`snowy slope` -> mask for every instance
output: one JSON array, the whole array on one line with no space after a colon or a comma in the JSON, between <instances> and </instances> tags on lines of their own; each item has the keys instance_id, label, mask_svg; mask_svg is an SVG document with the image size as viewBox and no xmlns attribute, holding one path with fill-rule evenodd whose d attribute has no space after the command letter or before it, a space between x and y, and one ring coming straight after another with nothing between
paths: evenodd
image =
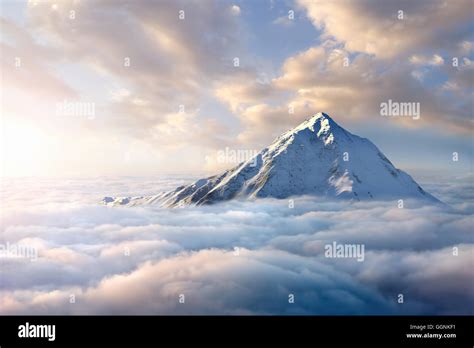
<instances>
[{"instance_id":1,"label":"snowy slope","mask_svg":"<svg viewBox=\"0 0 474 348\"><path fill-rule=\"evenodd\" d=\"M168 207L191 204L210 204L235 198L254 198L265 197L284 198L300 195L312 195L357 200L393 200L412 198L435 202L440 202L421 188L409 175L395 167L371 141L352 134L341 127L325 113L318 113L295 128L281 135L269 146L257 154L257 160L251 159L221 174L197 181L187 186L181 186L172 191L148 197L140 197L104 198L103 204L117 205L158 204Z\"/></svg>"}]
</instances>

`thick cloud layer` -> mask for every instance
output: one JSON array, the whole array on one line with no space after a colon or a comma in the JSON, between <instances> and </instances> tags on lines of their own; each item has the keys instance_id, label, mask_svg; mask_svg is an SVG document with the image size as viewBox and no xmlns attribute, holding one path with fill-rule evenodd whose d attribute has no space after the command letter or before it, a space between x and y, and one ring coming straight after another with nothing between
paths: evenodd
<instances>
[{"instance_id":1,"label":"thick cloud layer","mask_svg":"<svg viewBox=\"0 0 474 348\"><path fill-rule=\"evenodd\" d=\"M38 251L37 259L1 257L0 290L0 313L5 314L33 313L52 314L187 314L473 314L474 287L472 195L466 194L465 186L472 178L459 179L456 184L430 185L431 192L450 204L451 208L420 206L415 202L405 202L405 209L398 208L397 202L352 203L322 201L307 196L295 199L293 208L288 200L265 200L253 202L234 202L206 207L190 207L170 210L153 207L131 208L114 208L97 205L102 194L144 194L181 183L189 179L114 179L104 180L35 181L19 180L4 182L1 244L28 246ZM325 246L331 243L364 245L363 262L353 258L329 258L325 256ZM403 303L398 303L399 295L403 295Z\"/></svg>"}]
</instances>

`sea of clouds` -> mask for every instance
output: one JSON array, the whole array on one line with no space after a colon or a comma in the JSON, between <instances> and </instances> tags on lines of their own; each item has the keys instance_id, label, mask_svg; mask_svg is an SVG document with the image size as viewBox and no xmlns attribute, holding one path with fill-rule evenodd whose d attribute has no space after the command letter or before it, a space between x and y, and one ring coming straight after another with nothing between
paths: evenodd
<instances>
[{"instance_id":1,"label":"sea of clouds","mask_svg":"<svg viewBox=\"0 0 474 348\"><path fill-rule=\"evenodd\" d=\"M192 181L187 177L58 179L4 179L2 183L1 231L0 242L2 246L27 246L38 253L35 257L3 255L0 259L0 314L317 314L474 314L473 176L422 186L450 206L425 206L415 202L405 202L405 208L400 209L396 201L355 203L338 201L326 201L312 197L295 197L293 209L287 200L234 201L212 206L163 209L155 206L135 207L109 207L98 204L103 196L149 195ZM364 245L364 261L353 258L327 258L324 246L334 243Z\"/></svg>"}]
</instances>

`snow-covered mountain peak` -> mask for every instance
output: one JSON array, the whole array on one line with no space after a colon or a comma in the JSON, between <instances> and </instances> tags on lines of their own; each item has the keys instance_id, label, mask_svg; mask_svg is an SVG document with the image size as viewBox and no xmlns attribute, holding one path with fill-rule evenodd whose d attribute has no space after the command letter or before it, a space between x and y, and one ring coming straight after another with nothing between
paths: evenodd
<instances>
[{"instance_id":1,"label":"snow-covered mountain peak","mask_svg":"<svg viewBox=\"0 0 474 348\"><path fill-rule=\"evenodd\" d=\"M341 133L345 136L343 133L344 131L330 116L322 112L320 112L315 114L311 117L306 120L296 127L283 134L279 139L293 136L301 134L305 134L308 136L315 136L323 141L325 145L332 144L335 140L336 135Z\"/></svg>"},{"instance_id":2,"label":"snow-covered mountain peak","mask_svg":"<svg viewBox=\"0 0 474 348\"><path fill-rule=\"evenodd\" d=\"M254 198L265 197L284 198L301 195L310 195L357 200L397 200L407 198L419 199L433 203L439 201L421 188L408 174L396 168L378 148L369 140L350 133L340 126L328 115L322 112L314 115L291 130L284 133L270 145L261 151L253 158L217 175L199 180L189 185L179 187L175 190L148 197L104 199L105 204L135 205L156 203L170 207L188 204L210 204L235 198Z\"/></svg>"}]
</instances>

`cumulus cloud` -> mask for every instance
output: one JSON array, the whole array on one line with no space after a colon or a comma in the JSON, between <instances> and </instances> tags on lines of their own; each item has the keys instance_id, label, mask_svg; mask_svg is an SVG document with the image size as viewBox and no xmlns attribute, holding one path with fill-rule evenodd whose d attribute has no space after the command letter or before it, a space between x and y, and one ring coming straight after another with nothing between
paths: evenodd
<instances>
[{"instance_id":1,"label":"cumulus cloud","mask_svg":"<svg viewBox=\"0 0 474 348\"><path fill-rule=\"evenodd\" d=\"M19 131L7 138L8 151L13 152L32 137L23 136L22 128L33 127L55 144L48 146L44 141L35 149L42 154L42 165L25 165L20 168L16 164L19 160L10 155L5 168L9 175L32 173L48 174L68 171L92 171L96 174L126 172L136 175L150 170L150 163L158 164L153 168L171 172L196 170L204 165L205 153L220 147L223 139L229 136L229 129L222 114L206 104L216 103L213 89L214 85L234 74L233 58L237 56L245 60L246 51L243 47L240 18L235 15L238 7L224 2L205 1L115 2L79 2L71 0L59 3L53 8L54 1L27 2L23 21L16 21L10 17L1 19L2 31L2 52L6 53L2 65L2 83L9 86L2 104L6 123ZM95 114L92 121L86 117L58 115L57 104L65 101L94 104ZM173 152L172 158L189 157L185 164L163 156ZM15 67L16 58L21 59L21 67Z\"/></svg>"},{"instance_id":2,"label":"cumulus cloud","mask_svg":"<svg viewBox=\"0 0 474 348\"><path fill-rule=\"evenodd\" d=\"M414 55L410 57L410 61L412 64L419 65L429 65L438 66L444 64L444 59L440 56L436 54L431 57L431 58L423 56Z\"/></svg>"},{"instance_id":3,"label":"cumulus cloud","mask_svg":"<svg viewBox=\"0 0 474 348\"><path fill-rule=\"evenodd\" d=\"M472 225L473 205L464 205L473 198L463 190L468 178L456 183L432 186L434 193L450 202L452 208L421 206L416 202L406 202L405 209L399 209L396 202L355 203L336 201L324 201L311 197L295 198L294 208L289 208L287 200L234 201L216 206L163 209L155 207L115 208L97 205L94 200L98 193L142 194L154 181L156 190L177 184L183 178L148 181L117 179L103 181L31 182L41 194L32 196L13 188L4 203L1 242L34 246L39 252L35 261L24 258L1 258L0 311L4 314L46 313L85 314L360 314L472 314L472 255L473 250ZM364 262L352 258L325 258L325 246L334 242L345 244L363 244L365 248ZM397 295L404 294L405 304L397 304ZM27 186L29 181L17 181L16 185ZM294 295L295 303L288 303L289 294ZM458 197L456 193L463 191L467 197ZM69 303L71 294L75 296L75 303ZM185 303L179 303L180 295L184 295ZM77 196L75 200L64 198Z\"/></svg>"},{"instance_id":4,"label":"cumulus cloud","mask_svg":"<svg viewBox=\"0 0 474 348\"><path fill-rule=\"evenodd\" d=\"M247 107L255 104L262 100L275 94L275 91L270 84L258 80L258 73L254 70L245 69L233 74L231 78L225 79L216 84L214 92L217 98L228 104L229 108L236 113L240 112Z\"/></svg>"},{"instance_id":5,"label":"cumulus cloud","mask_svg":"<svg viewBox=\"0 0 474 348\"><path fill-rule=\"evenodd\" d=\"M239 138L242 142L261 139L270 140L273 136L302 121L315 110L325 110L346 126L356 125L366 121L380 128L424 128L441 129L445 132L466 136L472 132L472 120L471 116L472 102L470 92L473 69L469 61L460 61L459 67L453 67L438 54L430 56L414 55L410 56L406 64L395 64L388 69L386 62L366 54L354 54L336 43L329 41L320 46L312 47L285 60L281 70L281 74L265 85L259 85L255 79L248 79L242 82L237 81L221 87L219 97L228 103L238 115L245 127ZM420 119L415 122L408 118L387 119L380 116L380 104L389 100L400 102L414 102L420 104ZM424 79L432 80L440 72L448 78L440 83L424 83ZM452 94L446 94L446 90L450 90Z\"/></svg>"},{"instance_id":6,"label":"cumulus cloud","mask_svg":"<svg viewBox=\"0 0 474 348\"><path fill-rule=\"evenodd\" d=\"M375 4L370 0L352 2L338 1L300 0L296 2L306 10L309 17L318 28L323 28L326 37L334 37L345 44L348 50L373 54L379 57L388 58L404 53L418 50L421 46L425 48L450 49L459 42L469 39L470 31L468 27L463 30L456 30L459 23L469 21L470 16L469 12L472 5L469 1L460 1L453 3L449 3L439 0L435 1L429 0L415 1L387 1Z\"/></svg>"},{"instance_id":7,"label":"cumulus cloud","mask_svg":"<svg viewBox=\"0 0 474 348\"><path fill-rule=\"evenodd\" d=\"M2 35L2 82L7 86L3 107L6 124L22 120L42 131L55 143L48 148L41 146L43 162L54 162L47 173L72 168L99 168L108 174L126 171L150 169L149 163L159 163L159 168L172 168L172 172L202 168L206 155L225 144L258 148L265 146L277 135L318 111L326 111L348 128L365 123L388 132L393 128L428 128L432 131L442 130L448 137L465 137L472 132L472 39L469 35L470 2L419 1L389 2L374 5L373 1L296 1L296 16L288 30L296 34L290 39L297 42L307 16L315 31L301 35L316 37L307 45L273 54L252 32L256 20L245 9L230 1L140 1L90 2L64 1L59 4L52 1L28 2L23 21L15 21L10 17L1 19ZM421 118L416 123L405 118L389 119L380 117L380 103L389 99L400 102L420 102ZM57 117L55 104L65 100L95 103L96 115L93 122L82 117ZM25 140L8 140L12 148L19 147ZM190 159L177 165L173 159L184 156ZM14 67L16 57L21 59L21 68ZM283 16L273 22L286 24ZM234 66L234 58L240 58L240 66ZM286 8L279 8L278 15L286 13ZM399 19L399 11L403 11L403 19ZM82 163L73 162L80 156Z\"/></svg>"},{"instance_id":8,"label":"cumulus cloud","mask_svg":"<svg viewBox=\"0 0 474 348\"><path fill-rule=\"evenodd\" d=\"M237 5L232 5L231 7L231 11L233 14L238 16L239 15L240 15L241 10L239 6Z\"/></svg>"},{"instance_id":9,"label":"cumulus cloud","mask_svg":"<svg viewBox=\"0 0 474 348\"><path fill-rule=\"evenodd\" d=\"M34 25L59 41L61 48L70 59L76 63L86 64L106 74L118 79L132 91L115 108L114 126L120 125L126 127L127 131L142 131L158 124L167 124L166 115L177 112L181 104L189 111L196 109L205 91L202 87L207 82L224 73L231 63L232 52L237 48L238 44L235 36L238 31L237 23L228 12L224 11L224 4L211 6L210 2L175 2L147 3L139 2L97 3L63 4L53 15L47 6L30 6L29 11ZM71 20L62 13L70 8L76 8L78 20ZM219 36L212 35L213 32L219 32ZM118 34L122 39L116 40ZM96 50L90 47L101 47ZM136 103L137 99L144 102ZM217 11L220 15L214 16Z\"/></svg>"},{"instance_id":10,"label":"cumulus cloud","mask_svg":"<svg viewBox=\"0 0 474 348\"><path fill-rule=\"evenodd\" d=\"M389 99L400 102L420 102L421 114L420 122L415 122L404 120L396 121L406 127L443 127L444 130L464 134L473 129L468 109L469 102L467 97L460 94L456 96L467 103L463 106L457 106L450 102L452 98L445 97L439 87L427 87L410 77L411 69L407 66L399 66L387 69L375 59L365 55L359 55L349 60L350 53L342 49L335 49L311 48L298 56L288 59L283 68L284 75L274 81L277 87L296 90L298 94L296 100L301 99L328 110L336 110L343 120L369 119L377 123L383 123L387 120L380 120L380 103ZM425 63L434 66L442 65L443 59L436 55ZM451 75L455 75L454 69L447 67L447 72ZM421 59L417 57L417 62L421 63Z\"/></svg>"},{"instance_id":11,"label":"cumulus cloud","mask_svg":"<svg viewBox=\"0 0 474 348\"><path fill-rule=\"evenodd\" d=\"M241 119L244 128L238 139L244 141L271 140L273 134L286 130L290 122L297 123L316 110L327 111L345 124L357 124L368 121L378 129L401 128L437 128L449 133L465 136L472 132L472 67L469 56L473 53L468 27L470 3L463 1L453 4L442 1L398 2L387 2L374 6L372 1L347 2L301 1L297 3L321 33L319 44L287 57L277 75L268 83L262 86L252 77L242 81L236 80L220 86L219 95ZM420 102L422 118L416 122L402 118L389 120L380 118L380 103L390 100L401 102ZM432 22L431 18L441 18Z\"/></svg>"},{"instance_id":12,"label":"cumulus cloud","mask_svg":"<svg viewBox=\"0 0 474 348\"><path fill-rule=\"evenodd\" d=\"M3 83L9 85L15 98L9 99L7 116L16 122L20 116L41 128L50 128L58 135L65 131L72 137L83 138L133 139L171 148L183 147L191 143L198 144L203 148L216 145L225 130L214 116L202 115L196 116L214 81L224 77L233 70L232 60L240 51L239 24L235 15L239 6L233 6L229 12L228 4L203 1L131 2L79 2L71 0L62 2L53 7L53 1L29 2L26 9L28 25L20 27L9 19L2 19L2 28L8 36L1 42L7 58L2 61ZM55 117L56 105L64 100L92 102L96 104L96 121L92 124L79 118L72 120L78 127L69 127ZM187 116L185 137L181 128L176 126L176 118ZM20 101L33 99L38 106L33 113L30 104ZM21 57L22 68L14 67L15 57ZM84 140L84 146L93 140ZM77 81L82 74L84 81ZM141 152L147 151L141 146Z\"/></svg>"}]
</instances>

